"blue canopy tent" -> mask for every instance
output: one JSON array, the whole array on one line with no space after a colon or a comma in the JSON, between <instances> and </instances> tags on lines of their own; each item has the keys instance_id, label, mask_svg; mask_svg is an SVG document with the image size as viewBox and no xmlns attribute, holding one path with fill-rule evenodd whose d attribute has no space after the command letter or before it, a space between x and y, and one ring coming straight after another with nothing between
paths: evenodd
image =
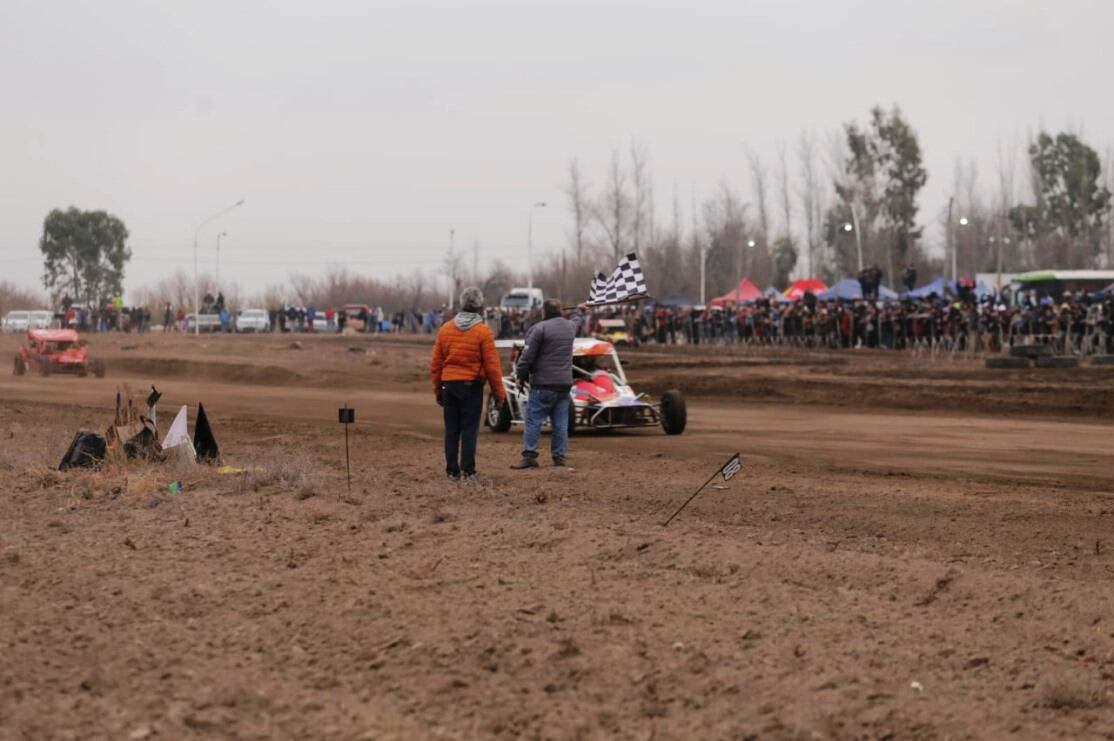
<instances>
[{"instance_id":1,"label":"blue canopy tent","mask_svg":"<svg viewBox=\"0 0 1114 741\"><path fill-rule=\"evenodd\" d=\"M863 296L861 285L857 279L847 278L841 280L830 288L817 296L818 300L827 301L835 300L846 301L862 300ZM899 299L898 294L884 286L879 286L879 300L892 301Z\"/></svg>"},{"instance_id":2,"label":"blue canopy tent","mask_svg":"<svg viewBox=\"0 0 1114 741\"><path fill-rule=\"evenodd\" d=\"M774 287L770 286L763 292L763 296L775 303L790 303L790 299Z\"/></svg>"},{"instance_id":3,"label":"blue canopy tent","mask_svg":"<svg viewBox=\"0 0 1114 741\"><path fill-rule=\"evenodd\" d=\"M939 297L943 297L949 293L954 293L955 286L953 281L945 281L944 277L940 277L930 283L908 292L905 295L913 299L926 298L934 294Z\"/></svg>"},{"instance_id":4,"label":"blue canopy tent","mask_svg":"<svg viewBox=\"0 0 1114 741\"><path fill-rule=\"evenodd\" d=\"M976 298L981 301L987 298L991 298L996 295L996 291L988 286L984 282L979 282L975 287L973 292Z\"/></svg>"}]
</instances>

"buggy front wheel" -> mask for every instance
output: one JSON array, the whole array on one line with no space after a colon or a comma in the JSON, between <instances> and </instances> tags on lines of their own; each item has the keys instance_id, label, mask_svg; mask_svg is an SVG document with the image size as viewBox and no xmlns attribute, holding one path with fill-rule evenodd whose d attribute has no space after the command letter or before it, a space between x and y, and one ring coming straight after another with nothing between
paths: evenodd
<instances>
[{"instance_id":1,"label":"buggy front wheel","mask_svg":"<svg viewBox=\"0 0 1114 741\"><path fill-rule=\"evenodd\" d=\"M665 433L671 435L677 435L683 433L687 423L687 410L684 398L678 390L667 390L662 396L660 406L661 425Z\"/></svg>"},{"instance_id":2,"label":"buggy front wheel","mask_svg":"<svg viewBox=\"0 0 1114 741\"><path fill-rule=\"evenodd\" d=\"M500 403L494 395L488 396L488 404L486 416L486 422L488 426L493 432L502 433L509 431L512 423L510 404L509 400L505 399Z\"/></svg>"}]
</instances>

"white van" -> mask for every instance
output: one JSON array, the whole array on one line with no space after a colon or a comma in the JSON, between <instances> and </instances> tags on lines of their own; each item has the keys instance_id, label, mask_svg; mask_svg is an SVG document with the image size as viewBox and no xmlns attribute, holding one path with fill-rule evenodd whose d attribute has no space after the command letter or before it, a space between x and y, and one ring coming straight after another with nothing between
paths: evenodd
<instances>
[{"instance_id":1,"label":"white van","mask_svg":"<svg viewBox=\"0 0 1114 741\"><path fill-rule=\"evenodd\" d=\"M543 306L544 298L543 291L539 288L535 288L516 287L510 289L509 293L504 296L500 303L500 307L504 309L521 309L526 310L539 309Z\"/></svg>"}]
</instances>

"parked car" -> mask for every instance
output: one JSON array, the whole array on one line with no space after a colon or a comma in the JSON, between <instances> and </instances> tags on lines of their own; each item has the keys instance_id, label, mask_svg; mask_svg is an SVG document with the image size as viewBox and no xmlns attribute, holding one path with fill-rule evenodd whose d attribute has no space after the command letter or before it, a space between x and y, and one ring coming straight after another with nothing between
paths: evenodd
<instances>
[{"instance_id":1,"label":"parked car","mask_svg":"<svg viewBox=\"0 0 1114 741\"><path fill-rule=\"evenodd\" d=\"M80 340L76 331L67 329L29 329L24 343L15 356L13 371L14 375L23 375L30 372L36 372L40 375L47 376L53 373L73 373L84 377L91 372L98 378L105 376L105 367L102 361L92 360L89 356L84 342Z\"/></svg>"},{"instance_id":2,"label":"parked car","mask_svg":"<svg viewBox=\"0 0 1114 741\"><path fill-rule=\"evenodd\" d=\"M29 329L48 329L52 327L55 319L53 312L48 310L34 310L30 312Z\"/></svg>"},{"instance_id":3,"label":"parked car","mask_svg":"<svg viewBox=\"0 0 1114 741\"><path fill-rule=\"evenodd\" d=\"M627 330L626 324L623 319L600 319L597 323L596 338L617 346L627 346L632 344L630 335Z\"/></svg>"},{"instance_id":4,"label":"parked car","mask_svg":"<svg viewBox=\"0 0 1114 741\"><path fill-rule=\"evenodd\" d=\"M8 312L3 319L0 327L4 333L22 333L30 329L30 316L31 312L26 310L14 310Z\"/></svg>"},{"instance_id":5,"label":"parked car","mask_svg":"<svg viewBox=\"0 0 1114 741\"><path fill-rule=\"evenodd\" d=\"M544 301L544 296L543 291L539 288L533 288L517 287L511 289L502 299L499 306L504 309L520 309L525 310L540 309Z\"/></svg>"},{"instance_id":6,"label":"parked car","mask_svg":"<svg viewBox=\"0 0 1114 741\"><path fill-rule=\"evenodd\" d=\"M372 311L368 305L362 304L347 304L342 310L345 317L345 326L359 332L366 331L367 327L367 323Z\"/></svg>"},{"instance_id":7,"label":"parked car","mask_svg":"<svg viewBox=\"0 0 1114 741\"><path fill-rule=\"evenodd\" d=\"M200 323L198 323L197 314L189 314L186 319L187 329L187 333L193 333L196 325L200 327L200 332L221 332L221 327L220 316L217 314L200 314Z\"/></svg>"},{"instance_id":8,"label":"parked car","mask_svg":"<svg viewBox=\"0 0 1114 741\"><path fill-rule=\"evenodd\" d=\"M252 332L254 333L271 331L271 326L269 314L265 309L244 309L238 315L235 323L237 332Z\"/></svg>"}]
</instances>

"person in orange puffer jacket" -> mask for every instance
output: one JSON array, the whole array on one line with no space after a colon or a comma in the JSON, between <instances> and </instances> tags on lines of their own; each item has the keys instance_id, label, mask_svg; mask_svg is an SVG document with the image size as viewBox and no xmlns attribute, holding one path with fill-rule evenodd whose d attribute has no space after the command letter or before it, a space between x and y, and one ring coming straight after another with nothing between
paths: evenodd
<instances>
[{"instance_id":1,"label":"person in orange puffer jacket","mask_svg":"<svg viewBox=\"0 0 1114 741\"><path fill-rule=\"evenodd\" d=\"M444 323L437 334L431 357L431 379L436 398L444 413L446 472L450 480L477 483L475 458L481 417L483 410L483 387L486 380L497 403L502 404L506 397L500 362L491 332L483 320L484 297L479 288L469 287L462 292L460 298L461 310L452 321Z\"/></svg>"}]
</instances>

